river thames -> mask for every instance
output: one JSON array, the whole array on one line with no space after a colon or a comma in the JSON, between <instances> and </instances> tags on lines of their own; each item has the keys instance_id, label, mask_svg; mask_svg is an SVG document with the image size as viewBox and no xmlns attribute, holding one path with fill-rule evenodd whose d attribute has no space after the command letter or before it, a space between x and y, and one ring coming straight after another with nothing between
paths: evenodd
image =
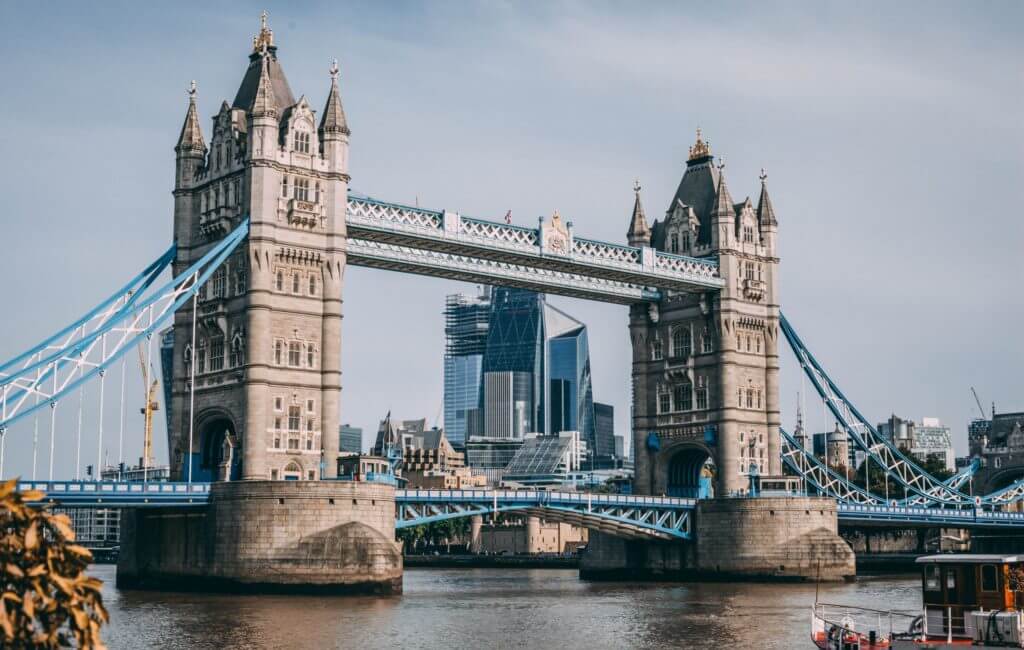
<instances>
[{"instance_id":1,"label":"river thames","mask_svg":"<svg viewBox=\"0 0 1024 650\"><path fill-rule=\"evenodd\" d=\"M808 628L815 591L814 584L711 584L591 583L579 581L575 570L510 569L407 569L404 577L404 595L384 598L183 594L119 590L114 587L115 566L98 564L90 572L105 581L104 598L112 618L103 635L111 650L144 648L201 649L304 648L595 648L676 648L809 649ZM920 607L920 579L915 576L863 578L854 583L820 585L820 600L878 608L916 609Z\"/></svg>"}]
</instances>

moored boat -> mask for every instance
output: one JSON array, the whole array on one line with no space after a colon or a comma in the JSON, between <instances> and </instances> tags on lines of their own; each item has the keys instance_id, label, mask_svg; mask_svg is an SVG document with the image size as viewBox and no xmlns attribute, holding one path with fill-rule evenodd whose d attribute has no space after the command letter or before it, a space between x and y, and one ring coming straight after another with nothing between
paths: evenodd
<instances>
[{"instance_id":1,"label":"moored boat","mask_svg":"<svg viewBox=\"0 0 1024 650\"><path fill-rule=\"evenodd\" d=\"M916 612L875 610L853 606L816 602L812 611L811 640L819 650L925 650L987 648L1024 648L1024 555L943 554L918 558L917 562L922 568L922 609Z\"/></svg>"}]
</instances>

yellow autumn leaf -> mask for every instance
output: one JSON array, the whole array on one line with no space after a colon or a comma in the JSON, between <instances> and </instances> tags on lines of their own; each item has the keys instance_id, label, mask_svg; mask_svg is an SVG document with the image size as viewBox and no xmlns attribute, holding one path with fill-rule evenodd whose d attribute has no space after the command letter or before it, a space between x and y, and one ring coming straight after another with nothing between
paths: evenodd
<instances>
[{"instance_id":1,"label":"yellow autumn leaf","mask_svg":"<svg viewBox=\"0 0 1024 650\"><path fill-rule=\"evenodd\" d=\"M34 603L31 592L26 592L23 598L23 610L26 616L30 619L34 618L35 614L35 608Z\"/></svg>"},{"instance_id":2,"label":"yellow autumn leaf","mask_svg":"<svg viewBox=\"0 0 1024 650\"><path fill-rule=\"evenodd\" d=\"M28 490L21 493L22 499L25 501L38 501L44 498L45 492L37 490Z\"/></svg>"},{"instance_id":3,"label":"yellow autumn leaf","mask_svg":"<svg viewBox=\"0 0 1024 650\"><path fill-rule=\"evenodd\" d=\"M0 486L0 499L5 499L16 489L19 478L14 478L3 482Z\"/></svg>"},{"instance_id":4,"label":"yellow autumn leaf","mask_svg":"<svg viewBox=\"0 0 1024 650\"><path fill-rule=\"evenodd\" d=\"M64 539L68 541L75 541L76 535L67 516L63 514L51 516L50 522L57 530Z\"/></svg>"},{"instance_id":5,"label":"yellow autumn leaf","mask_svg":"<svg viewBox=\"0 0 1024 650\"><path fill-rule=\"evenodd\" d=\"M3 630L6 638L10 638L13 639L14 635L13 627L7 614L6 608L2 601L0 601L0 626Z\"/></svg>"},{"instance_id":6,"label":"yellow autumn leaf","mask_svg":"<svg viewBox=\"0 0 1024 650\"><path fill-rule=\"evenodd\" d=\"M38 564L29 569L27 575L30 577L38 577L46 572L46 566L42 564Z\"/></svg>"},{"instance_id":7,"label":"yellow autumn leaf","mask_svg":"<svg viewBox=\"0 0 1024 650\"><path fill-rule=\"evenodd\" d=\"M24 578L25 574L20 567L11 563L5 565L5 570L7 574L14 576L18 578Z\"/></svg>"},{"instance_id":8,"label":"yellow autumn leaf","mask_svg":"<svg viewBox=\"0 0 1024 650\"><path fill-rule=\"evenodd\" d=\"M36 549L38 545L38 522L34 521L33 522L26 531L24 544L27 551L32 551Z\"/></svg>"}]
</instances>

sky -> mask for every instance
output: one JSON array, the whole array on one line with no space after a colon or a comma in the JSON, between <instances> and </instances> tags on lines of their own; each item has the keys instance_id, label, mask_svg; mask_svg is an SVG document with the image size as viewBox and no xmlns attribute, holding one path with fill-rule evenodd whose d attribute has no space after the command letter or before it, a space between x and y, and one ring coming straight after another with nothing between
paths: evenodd
<instances>
[{"instance_id":1,"label":"sky","mask_svg":"<svg viewBox=\"0 0 1024 650\"><path fill-rule=\"evenodd\" d=\"M99 3L9 2L0 4L3 150L0 160L0 275L0 359L8 359L82 313L161 253L171 241L174 148L187 105L186 87L195 78L205 137L221 100L231 100L242 78L261 9L266 8L290 87L319 110L327 97L330 59L339 58L342 97L351 129L351 189L387 199L497 220L510 209L515 222L527 226L558 209L581 236L624 243L637 177L649 219L664 215L699 125L721 159L734 200L756 196L763 167L778 217L782 310L844 391L870 419L939 417L952 428L959 452L966 452L966 423L979 414L969 388L1002 411L1022 410L1024 237L1019 195L1024 177L1024 49L1019 38L1024 4L993 2L607 3L592 2L384 3ZM470 284L349 267L344 290L342 421L373 431L384 413L442 423L443 301L447 293L475 290ZM630 355L625 307L554 297L555 304L589 325L595 400L615 405L617 433L628 432ZM58 409L56 476L73 475L77 422L71 407ZM7 436L5 474L30 475L33 427L25 422ZM123 456L137 459L141 445L141 382L132 370ZM801 382L791 356L783 356L783 423L792 427ZM80 467L96 457L97 409L85 407ZM105 460L117 461L117 414L105 413ZM819 430L832 424L808 395L808 425ZM157 423L157 454L167 461L163 417ZM48 422L40 423L40 474L48 442Z\"/></svg>"}]
</instances>

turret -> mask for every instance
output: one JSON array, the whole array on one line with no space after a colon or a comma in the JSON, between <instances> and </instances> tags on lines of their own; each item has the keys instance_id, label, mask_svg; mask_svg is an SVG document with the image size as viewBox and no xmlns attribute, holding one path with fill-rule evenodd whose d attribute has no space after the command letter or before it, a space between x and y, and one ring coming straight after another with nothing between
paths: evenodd
<instances>
[{"instance_id":1,"label":"turret","mask_svg":"<svg viewBox=\"0 0 1024 650\"><path fill-rule=\"evenodd\" d=\"M773 256L776 254L775 247L778 224L774 210L767 191L766 182L767 176L763 168L760 175L761 185L761 191L756 211L761 237L762 243L766 248L767 254Z\"/></svg>"},{"instance_id":2,"label":"turret","mask_svg":"<svg viewBox=\"0 0 1024 650\"><path fill-rule=\"evenodd\" d=\"M273 86L271 81L269 67L271 57L264 42L260 58L261 62L259 76L252 102L248 108L249 118L250 147L253 159L274 157L278 146L278 118L279 114Z\"/></svg>"},{"instance_id":3,"label":"turret","mask_svg":"<svg viewBox=\"0 0 1024 650\"><path fill-rule=\"evenodd\" d=\"M725 180L724 171L724 164L720 164L718 168L718 185L715 199L709 216L711 223L711 241L713 249L729 248L735 240L735 222L736 214L734 205Z\"/></svg>"},{"instance_id":4,"label":"turret","mask_svg":"<svg viewBox=\"0 0 1024 650\"><path fill-rule=\"evenodd\" d=\"M339 92L338 81L339 68L335 58L329 71L331 79L331 86L318 131L321 147L321 156L326 160L331 171L343 173L348 173L348 140L350 133Z\"/></svg>"},{"instance_id":5,"label":"turret","mask_svg":"<svg viewBox=\"0 0 1024 650\"><path fill-rule=\"evenodd\" d=\"M641 201L640 194L641 187L638 179L634 182L635 201L630 224L627 234L629 246L640 247L650 246L651 240L651 230L648 224Z\"/></svg>"},{"instance_id":6,"label":"turret","mask_svg":"<svg viewBox=\"0 0 1024 650\"><path fill-rule=\"evenodd\" d=\"M175 188L180 189L189 186L197 171L203 164L206 152L206 148L198 116L196 102L196 82L193 80L188 91L189 102L185 118L178 141L175 147L176 159L176 177Z\"/></svg>"}]
</instances>

